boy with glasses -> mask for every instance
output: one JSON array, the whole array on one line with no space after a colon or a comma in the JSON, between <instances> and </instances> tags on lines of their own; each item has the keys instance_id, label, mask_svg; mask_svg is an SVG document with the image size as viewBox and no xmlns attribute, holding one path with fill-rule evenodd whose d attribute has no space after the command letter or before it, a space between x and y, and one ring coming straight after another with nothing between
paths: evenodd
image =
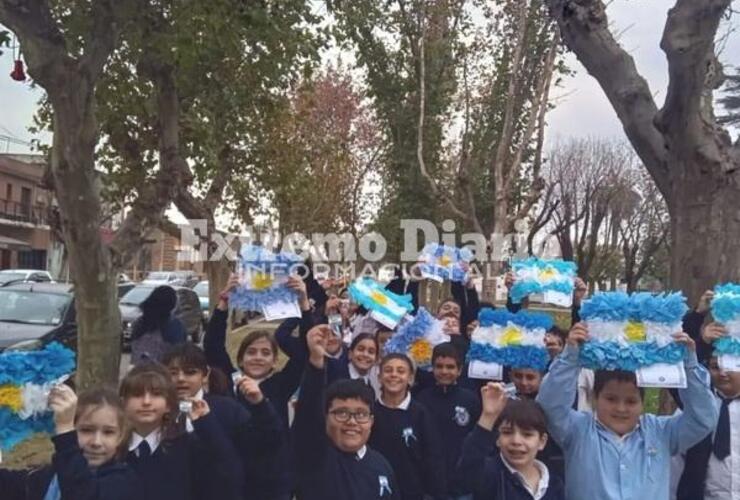
<instances>
[{"instance_id":1,"label":"boy with glasses","mask_svg":"<svg viewBox=\"0 0 740 500\"><path fill-rule=\"evenodd\" d=\"M309 358L302 384L293 427L293 442L295 449L298 489L297 498L301 500L318 500L337 499L348 500L399 499L392 468L383 456L366 446L373 423L372 407L374 399L373 390L359 380L340 380L325 389L326 373L326 343L332 333L328 325L320 325L311 329L307 335Z\"/></svg>"}]
</instances>

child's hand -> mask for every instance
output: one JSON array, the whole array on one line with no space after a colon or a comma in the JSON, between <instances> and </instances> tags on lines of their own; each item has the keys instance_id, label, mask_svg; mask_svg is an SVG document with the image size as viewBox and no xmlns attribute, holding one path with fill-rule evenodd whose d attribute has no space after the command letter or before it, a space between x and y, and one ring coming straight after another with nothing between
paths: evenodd
<instances>
[{"instance_id":1,"label":"child's hand","mask_svg":"<svg viewBox=\"0 0 740 500\"><path fill-rule=\"evenodd\" d=\"M700 298L696 308L696 312L702 314L706 313L710 309L711 303L714 297L714 292L711 290L706 290Z\"/></svg>"},{"instance_id":2,"label":"child's hand","mask_svg":"<svg viewBox=\"0 0 740 500\"><path fill-rule=\"evenodd\" d=\"M48 401L50 409L53 410L56 434L62 434L74 430L74 421L77 403L77 396L71 388L65 385L59 385L51 389Z\"/></svg>"},{"instance_id":3,"label":"child's hand","mask_svg":"<svg viewBox=\"0 0 740 500\"><path fill-rule=\"evenodd\" d=\"M341 304L340 300L336 295L332 294L328 299L325 306L325 310L326 314L335 313L335 314L340 312L340 304Z\"/></svg>"},{"instance_id":4,"label":"child's hand","mask_svg":"<svg viewBox=\"0 0 740 500\"><path fill-rule=\"evenodd\" d=\"M571 329L568 335L567 342L570 346L579 347L584 342L588 341L590 337L588 331L587 327L585 323L579 322L574 325Z\"/></svg>"},{"instance_id":5,"label":"child's hand","mask_svg":"<svg viewBox=\"0 0 740 500\"><path fill-rule=\"evenodd\" d=\"M702 329L701 334L701 338L705 343L710 344L714 342L720 338L728 334L727 330L721 323L713 322L708 324Z\"/></svg>"},{"instance_id":6,"label":"child's hand","mask_svg":"<svg viewBox=\"0 0 740 500\"><path fill-rule=\"evenodd\" d=\"M299 297L299 305L302 311L307 311L311 308L309 300L308 300L306 284L300 277L295 275L289 277L287 281L286 286L292 290L298 293Z\"/></svg>"},{"instance_id":7,"label":"child's hand","mask_svg":"<svg viewBox=\"0 0 740 500\"><path fill-rule=\"evenodd\" d=\"M510 291L514 284L515 284L516 280L514 273L511 271L509 271L505 274L504 279L504 283L506 288Z\"/></svg>"},{"instance_id":8,"label":"child's hand","mask_svg":"<svg viewBox=\"0 0 740 500\"><path fill-rule=\"evenodd\" d=\"M210 413L210 408L208 404L205 400L192 400L192 408L189 414L190 419L193 423L200 418L204 417Z\"/></svg>"},{"instance_id":9,"label":"child's hand","mask_svg":"<svg viewBox=\"0 0 740 500\"><path fill-rule=\"evenodd\" d=\"M258 382L247 376L243 376L239 382L238 387L239 391L249 403L255 405L261 403L264 397Z\"/></svg>"},{"instance_id":10,"label":"child's hand","mask_svg":"<svg viewBox=\"0 0 740 500\"><path fill-rule=\"evenodd\" d=\"M576 305L580 305L582 301L585 297L587 293L588 289L587 285L580 277L576 277L574 281L573 303Z\"/></svg>"},{"instance_id":11,"label":"child's hand","mask_svg":"<svg viewBox=\"0 0 740 500\"><path fill-rule=\"evenodd\" d=\"M689 351L696 351L696 343L687 333L683 332L678 332L672 335L675 342L681 344L685 345Z\"/></svg>"},{"instance_id":12,"label":"child's hand","mask_svg":"<svg viewBox=\"0 0 740 500\"><path fill-rule=\"evenodd\" d=\"M330 327L324 324L315 326L308 331L306 340L309 353L309 360L314 367L321 369L324 367L326 353L327 353L326 349L329 336L333 334Z\"/></svg>"},{"instance_id":13,"label":"child's hand","mask_svg":"<svg viewBox=\"0 0 740 500\"><path fill-rule=\"evenodd\" d=\"M499 383L489 382L481 388L481 395L482 411L478 424L490 431L493 429L496 421L507 404L507 398L503 384Z\"/></svg>"},{"instance_id":14,"label":"child's hand","mask_svg":"<svg viewBox=\"0 0 740 500\"><path fill-rule=\"evenodd\" d=\"M235 288L239 286L239 278L237 274L231 272L231 274L224 289L220 292L219 297L219 301L217 305L217 309L224 311L228 311L228 296Z\"/></svg>"}]
</instances>

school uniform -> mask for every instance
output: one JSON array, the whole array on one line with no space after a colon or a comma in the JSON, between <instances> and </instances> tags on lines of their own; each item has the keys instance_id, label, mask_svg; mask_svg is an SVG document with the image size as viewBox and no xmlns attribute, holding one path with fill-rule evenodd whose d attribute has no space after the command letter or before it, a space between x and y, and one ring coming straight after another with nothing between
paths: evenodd
<instances>
[{"instance_id":1,"label":"school uniform","mask_svg":"<svg viewBox=\"0 0 740 500\"><path fill-rule=\"evenodd\" d=\"M380 398L376 401L373 428L368 444L388 459L395 472L403 500L415 500L424 498L425 494L437 498L443 498L446 490L445 461L438 434L432 416L425 407L412 399L410 392L398 408L387 407Z\"/></svg>"},{"instance_id":2,"label":"school uniform","mask_svg":"<svg viewBox=\"0 0 740 500\"><path fill-rule=\"evenodd\" d=\"M335 447L326 434L326 415L324 409L324 388L326 384L326 370L318 369L309 364L306 368L292 431L297 477L297 499L302 500L369 500L386 499L401 500L393 469L386 459L371 447L365 446L356 453L346 453Z\"/></svg>"},{"instance_id":3,"label":"school uniform","mask_svg":"<svg viewBox=\"0 0 740 500\"><path fill-rule=\"evenodd\" d=\"M329 385L338 380L348 379L351 380L360 380L373 389L377 397L380 393L380 385L378 377L379 371L377 365L372 367L367 374L361 374L354 366L348 358L346 356L338 358L327 357L327 377Z\"/></svg>"},{"instance_id":4,"label":"school uniform","mask_svg":"<svg viewBox=\"0 0 740 500\"><path fill-rule=\"evenodd\" d=\"M51 438L55 449L51 465L36 470L0 470L0 497L4 500L137 500L141 498L138 479L133 470L126 464L115 461L111 461L96 468L90 468L79 447L77 434L74 430Z\"/></svg>"},{"instance_id":5,"label":"school uniform","mask_svg":"<svg viewBox=\"0 0 740 500\"><path fill-rule=\"evenodd\" d=\"M709 385L709 373L698 363L695 353L688 353L685 362L688 387L679 391L686 404L685 411L677 416L663 417L647 414L640 417L639 424L631 433L620 437L599 422L595 415L572 410L580 367L578 362L579 348L568 345L553 363L541 386L537 400L547 415L549 433L563 449L566 466L566 497L570 500L623 500L664 499L669 497L669 473L671 456L685 451L699 442L715 427L718 414Z\"/></svg>"},{"instance_id":6,"label":"school uniform","mask_svg":"<svg viewBox=\"0 0 740 500\"><path fill-rule=\"evenodd\" d=\"M184 433L172 439L163 440L161 432L157 430L146 437L133 433L129 446L127 461L139 476L141 486L144 491L143 500L206 500L214 498L232 500L241 498L241 465L232 452L233 448L214 415L208 414L192 423L194 429L194 433Z\"/></svg>"},{"instance_id":7,"label":"school uniform","mask_svg":"<svg viewBox=\"0 0 740 500\"><path fill-rule=\"evenodd\" d=\"M679 481L676 496L677 500L740 500L740 398L726 399L716 392L714 400L720 414L715 432L687 451L684 462L684 468Z\"/></svg>"},{"instance_id":8,"label":"school uniform","mask_svg":"<svg viewBox=\"0 0 740 500\"><path fill-rule=\"evenodd\" d=\"M286 427L288 426L288 403L300 384L301 376L308 356L305 343L305 336L314 323L310 311L305 311L298 322L300 329L300 342L291 343L294 348L288 361L282 370L271 375L259 383L260 387L265 397L269 399ZM209 365L218 368L229 376L233 373L239 371L233 364L225 347L228 312L215 309L209 321L206 335L204 339L204 349ZM292 318L283 322L275 332L275 337L279 344L289 342L286 338L291 336L296 324L296 320ZM233 391L233 381L229 378L229 384Z\"/></svg>"},{"instance_id":9,"label":"school uniform","mask_svg":"<svg viewBox=\"0 0 740 500\"><path fill-rule=\"evenodd\" d=\"M457 385L445 386L438 385L425 389L415 399L429 410L436 426L437 434L440 438L445 460L445 468L447 480L447 495L457 497L472 492L465 488L463 481L457 471L457 464L465 438L475 426L481 411L481 404L478 397L472 392Z\"/></svg>"},{"instance_id":10,"label":"school uniform","mask_svg":"<svg viewBox=\"0 0 740 500\"><path fill-rule=\"evenodd\" d=\"M463 443L458 469L467 489L473 492L473 499L479 500L565 500L562 479L551 475L546 465L536 459L535 465L540 471L540 480L536 487L528 486L522 475L506 462L495 444L497 437L496 431L489 431L476 424Z\"/></svg>"}]
</instances>

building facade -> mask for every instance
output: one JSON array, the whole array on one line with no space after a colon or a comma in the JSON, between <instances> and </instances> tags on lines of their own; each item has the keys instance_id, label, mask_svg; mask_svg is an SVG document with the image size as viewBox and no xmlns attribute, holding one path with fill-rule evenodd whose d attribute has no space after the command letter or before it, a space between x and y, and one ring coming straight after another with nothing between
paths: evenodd
<instances>
[{"instance_id":1,"label":"building facade","mask_svg":"<svg viewBox=\"0 0 740 500\"><path fill-rule=\"evenodd\" d=\"M18 268L35 269L46 269L51 240L51 233L47 218L47 214L52 198L51 193L42 187L42 181L45 165L45 156L39 155L0 154L0 269Z\"/></svg>"}]
</instances>

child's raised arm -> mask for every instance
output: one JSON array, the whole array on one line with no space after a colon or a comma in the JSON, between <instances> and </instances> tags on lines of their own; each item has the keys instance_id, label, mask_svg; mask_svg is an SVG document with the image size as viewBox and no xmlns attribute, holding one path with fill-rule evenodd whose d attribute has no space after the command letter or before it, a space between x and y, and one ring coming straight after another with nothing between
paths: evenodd
<instances>
[{"instance_id":1,"label":"child's raised arm","mask_svg":"<svg viewBox=\"0 0 740 500\"><path fill-rule=\"evenodd\" d=\"M567 447L570 437L580 424L590 419L591 415L578 412L571 408L576 397L578 376L580 371L580 366L578 362L580 346L584 341L588 340L588 330L584 323L577 323L570 331L565 349L553 362L548 373L544 378L536 399L545 412L548 422L548 429L553 438L563 447Z\"/></svg>"},{"instance_id":2,"label":"child's raised arm","mask_svg":"<svg viewBox=\"0 0 740 500\"><path fill-rule=\"evenodd\" d=\"M684 405L683 412L670 417L661 417L668 435L671 454L683 453L710 434L717 424L719 412L710 388L710 379L708 371L698 363L695 341L687 334L682 332L674 336L677 342L684 343L687 347L685 361L685 367L687 379L687 389L679 389L679 395Z\"/></svg>"},{"instance_id":3,"label":"child's raised arm","mask_svg":"<svg viewBox=\"0 0 740 500\"><path fill-rule=\"evenodd\" d=\"M228 303L225 298L221 298L213 311L208 323L206 334L204 338L203 345L208 364L213 367L220 369L228 376L236 370L232 363L225 346L226 340L228 313ZM238 285L238 277L232 273L225 289L221 292L221 296L225 297L230 291Z\"/></svg>"},{"instance_id":4,"label":"child's raised arm","mask_svg":"<svg viewBox=\"0 0 740 500\"><path fill-rule=\"evenodd\" d=\"M306 366L292 430L299 479L309 478L312 472L319 470L329 445L326 429L325 415L323 405L324 394L326 379L326 344L328 336L332 333L327 325L320 325L311 329L307 335L307 342L309 353L309 362Z\"/></svg>"}]
</instances>

